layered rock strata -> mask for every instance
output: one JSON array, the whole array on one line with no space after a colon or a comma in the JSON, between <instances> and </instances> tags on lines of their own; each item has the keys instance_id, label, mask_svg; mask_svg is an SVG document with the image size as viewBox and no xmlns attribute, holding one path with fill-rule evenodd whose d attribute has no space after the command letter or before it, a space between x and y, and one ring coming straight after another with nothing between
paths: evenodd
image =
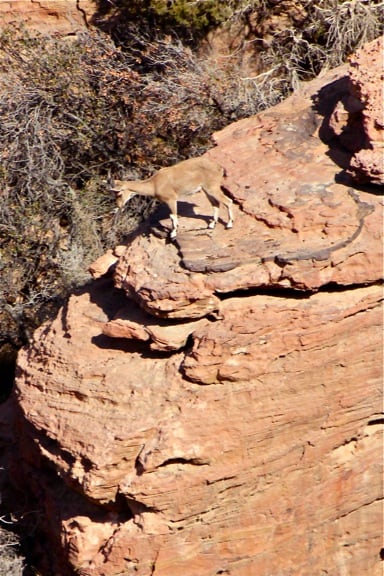
<instances>
[{"instance_id":1,"label":"layered rock strata","mask_svg":"<svg viewBox=\"0 0 384 576\"><path fill-rule=\"evenodd\" d=\"M38 497L45 513L42 527L49 538L54 574L93 576L213 576L346 574L353 576L381 574L382 482L382 234L383 200L377 185L361 190L347 179L335 159L344 154L337 139L325 140L333 110L349 90L346 66L310 83L277 107L235 124L215 135L216 145L208 154L226 168L225 187L235 202L235 226L227 231L220 221L215 230L206 229L210 209L200 194L180 201L180 231L176 242L168 241L169 218L160 213L137 233L128 246L116 249L94 264L91 272L99 278L70 298L55 320L38 328L30 345L19 354L16 398L18 413L19 476Z\"/></svg>"}]
</instances>

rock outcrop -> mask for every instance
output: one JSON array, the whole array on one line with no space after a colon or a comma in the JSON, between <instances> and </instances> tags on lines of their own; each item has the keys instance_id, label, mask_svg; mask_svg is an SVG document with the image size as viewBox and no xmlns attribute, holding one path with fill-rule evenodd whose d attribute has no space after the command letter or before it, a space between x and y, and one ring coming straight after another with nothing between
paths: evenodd
<instances>
[{"instance_id":1,"label":"rock outcrop","mask_svg":"<svg viewBox=\"0 0 384 576\"><path fill-rule=\"evenodd\" d=\"M17 476L39 499L45 515L42 527L51 542L46 554L56 575L75 572L84 576L214 576L346 574L353 576L381 573L382 426L382 197L377 186L358 190L336 160L345 156L338 139L330 139L332 111L349 92L346 66L308 84L275 108L234 124L215 135L216 145L208 154L226 168L225 186L235 201L235 226L227 231L220 222L214 231L206 229L209 208L201 194L180 201L180 231L176 242L167 241L168 217L160 210L126 247L112 251L91 268L97 280L71 297L56 319L41 326L19 356L16 392L19 459Z\"/></svg>"},{"instance_id":2,"label":"rock outcrop","mask_svg":"<svg viewBox=\"0 0 384 576\"><path fill-rule=\"evenodd\" d=\"M0 29L8 26L21 25L26 26L31 33L35 32L62 35L75 33L87 26L87 22L95 12L95 2L91 0L7 0L0 2Z\"/></svg>"},{"instance_id":3,"label":"rock outcrop","mask_svg":"<svg viewBox=\"0 0 384 576\"><path fill-rule=\"evenodd\" d=\"M356 182L384 185L384 117L383 113L384 91L384 80L383 57L384 50L383 37L380 37L360 50L350 58L349 90L338 103L332 116L331 124L342 145L352 154L348 171Z\"/></svg>"}]
</instances>

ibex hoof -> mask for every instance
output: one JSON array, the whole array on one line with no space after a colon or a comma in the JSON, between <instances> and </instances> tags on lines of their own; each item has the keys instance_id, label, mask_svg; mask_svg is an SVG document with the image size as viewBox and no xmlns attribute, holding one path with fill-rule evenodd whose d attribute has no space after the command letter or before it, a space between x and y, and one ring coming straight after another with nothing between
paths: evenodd
<instances>
[{"instance_id":1,"label":"ibex hoof","mask_svg":"<svg viewBox=\"0 0 384 576\"><path fill-rule=\"evenodd\" d=\"M216 225L216 222L215 221L211 221L208 225L209 230L210 229L214 229Z\"/></svg>"},{"instance_id":2,"label":"ibex hoof","mask_svg":"<svg viewBox=\"0 0 384 576\"><path fill-rule=\"evenodd\" d=\"M233 227L233 223L231 222L230 222L226 224L226 229L231 229Z\"/></svg>"}]
</instances>

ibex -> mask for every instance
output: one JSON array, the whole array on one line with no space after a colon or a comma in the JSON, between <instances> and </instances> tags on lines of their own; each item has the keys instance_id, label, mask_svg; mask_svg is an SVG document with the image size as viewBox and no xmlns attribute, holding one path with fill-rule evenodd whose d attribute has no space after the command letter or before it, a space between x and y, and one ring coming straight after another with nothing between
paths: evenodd
<instances>
[{"instance_id":1,"label":"ibex","mask_svg":"<svg viewBox=\"0 0 384 576\"><path fill-rule=\"evenodd\" d=\"M232 200L224 194L221 187L224 171L222 167L207 158L199 157L182 161L175 165L163 168L146 180L138 181L110 180L110 191L115 193L118 209L122 209L125 204L135 195L151 196L169 207L172 226L169 238L176 239L178 226L177 201L181 195L194 193L203 190L213 208L213 216L208 226L213 230L218 220L220 204L226 206L228 214L227 228L231 228L233 224Z\"/></svg>"}]
</instances>

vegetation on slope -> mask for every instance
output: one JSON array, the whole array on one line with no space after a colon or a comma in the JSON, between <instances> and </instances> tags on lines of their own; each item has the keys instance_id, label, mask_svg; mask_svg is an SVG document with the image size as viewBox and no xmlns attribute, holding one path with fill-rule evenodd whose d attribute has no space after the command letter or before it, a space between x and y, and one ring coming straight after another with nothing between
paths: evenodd
<instances>
[{"instance_id":1,"label":"vegetation on slope","mask_svg":"<svg viewBox=\"0 0 384 576\"><path fill-rule=\"evenodd\" d=\"M99 25L104 25L116 38L123 39L127 34L127 21L130 25L136 23L150 34L154 29L181 39L185 43L197 47L210 31L220 26L230 26L234 24L243 24L243 41L255 36L263 43L270 27L271 41L276 48L288 39L288 45L301 44L319 55L316 45L324 48L321 60L334 66L344 61L346 55L356 49L357 46L377 36L380 32L383 13L380 0L286 0L205 0L113 0L95 0L99 10L94 21Z\"/></svg>"},{"instance_id":2,"label":"vegetation on slope","mask_svg":"<svg viewBox=\"0 0 384 576\"><path fill-rule=\"evenodd\" d=\"M199 61L182 44L163 39L143 43L140 54L122 51L104 34L95 32L81 34L75 39L34 38L8 31L0 39L0 112L3 120L0 129L0 184L2 191L0 214L1 281L3 288L0 306L7 305L14 314L47 300L84 280L87 265L104 250L124 238L124 232L135 224L140 206L134 204L131 223L113 218L114 201L103 182L109 170L119 176L143 177L162 165L202 153L208 147L210 134L234 118L250 114L257 110L257 101L246 94L241 84L234 82L226 71L214 71ZM147 73L138 71L145 63Z\"/></svg>"}]
</instances>

